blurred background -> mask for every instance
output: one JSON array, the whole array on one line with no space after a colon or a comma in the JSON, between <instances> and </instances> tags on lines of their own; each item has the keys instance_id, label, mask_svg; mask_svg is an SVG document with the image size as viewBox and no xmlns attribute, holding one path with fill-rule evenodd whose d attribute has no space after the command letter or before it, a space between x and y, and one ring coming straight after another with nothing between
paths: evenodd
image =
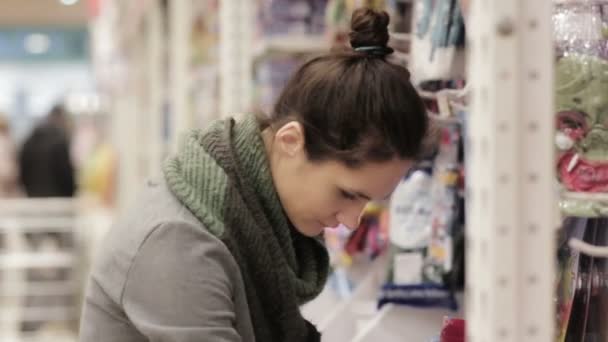
<instances>
[{"instance_id":1,"label":"blurred background","mask_svg":"<svg viewBox=\"0 0 608 342\"><path fill-rule=\"evenodd\" d=\"M160 176L160 163L178 145L180 132L193 127L204 127L212 120L247 111L269 111L278 92L299 63L315 55L346 44L350 14L354 8L364 5L392 11L394 29L401 32L401 38L393 44L402 47L401 62L405 63L408 46L410 6L399 1L257 0L0 0L0 276L0 341L75 341L78 319L87 273L99 242L115 217L132 204L144 180Z\"/></svg>"},{"instance_id":2,"label":"blurred background","mask_svg":"<svg viewBox=\"0 0 608 342\"><path fill-rule=\"evenodd\" d=\"M414 4L424 1L341 0L0 0L0 342L44 341L53 342L75 341L86 275L100 241L113 219L132 204L145 181L160 176L160 164L178 145L180 132L193 127L205 127L213 120L248 112L269 112L278 93L296 67L311 56L347 46L350 15L359 5L387 10L391 16L391 46L397 51L393 56L395 63L410 65ZM376 309L376 290L382 282L369 267L386 245L386 229L386 206L372 206L367 226L353 241L346 228L328 235L335 265L349 265L348 277L338 271L332 281L334 291L326 291L318 303L304 310L318 322L354 291L355 283L367 281L366 304L346 309L352 317L334 313L345 322L333 326L349 341L364 318L371 319ZM426 80L451 80L429 83L431 90L463 87L464 68L461 59L464 31L459 39L441 46L452 50L441 65L428 65L426 51L418 74ZM443 310L423 319L430 324L432 334L439 331ZM343 251L348 240L352 241L347 254Z\"/></svg>"},{"instance_id":3,"label":"blurred background","mask_svg":"<svg viewBox=\"0 0 608 342\"><path fill-rule=\"evenodd\" d=\"M607 223L608 101L608 0L471 1L473 16L468 16L469 0L0 0L0 342L75 342L87 273L102 239L114 219L133 204L145 181L160 177L160 163L175 150L185 129L206 127L213 120L246 113L267 113L292 72L305 60L330 50L348 47L349 15L360 5L385 10L392 16L389 27L392 62L406 66L437 128L435 148L405 175L388 203L373 203L364 210L359 228L353 232L341 226L324 234L332 268L326 289L301 310L323 333L323 341L464 341L465 303L469 337L494 341L538 340L555 330L556 341L608 341L608 264L593 247L608 245ZM564 218L557 248L551 238L558 218L543 204L555 202L560 191L559 207ZM474 42L468 53L470 81L467 85L465 44ZM468 203L465 211L465 192L483 200ZM556 192L535 190L554 182ZM470 276L464 300L465 263ZM521 205L542 197L530 207ZM579 247L584 239L593 246Z\"/></svg>"}]
</instances>

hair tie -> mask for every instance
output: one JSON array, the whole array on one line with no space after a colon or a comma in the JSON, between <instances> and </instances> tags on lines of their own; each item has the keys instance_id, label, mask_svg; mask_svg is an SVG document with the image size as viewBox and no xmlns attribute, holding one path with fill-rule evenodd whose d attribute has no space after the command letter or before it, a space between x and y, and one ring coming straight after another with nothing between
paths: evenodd
<instances>
[{"instance_id":1,"label":"hair tie","mask_svg":"<svg viewBox=\"0 0 608 342\"><path fill-rule=\"evenodd\" d=\"M386 46L362 46L354 48L354 51L358 52L362 52L371 55L381 56L385 56L394 52L395 51L391 48Z\"/></svg>"}]
</instances>

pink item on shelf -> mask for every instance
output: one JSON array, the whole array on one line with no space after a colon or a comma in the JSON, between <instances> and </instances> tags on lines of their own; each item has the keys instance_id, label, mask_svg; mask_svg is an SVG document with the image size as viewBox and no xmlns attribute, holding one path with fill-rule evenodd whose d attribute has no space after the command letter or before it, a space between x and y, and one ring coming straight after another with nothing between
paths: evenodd
<instances>
[{"instance_id":1,"label":"pink item on shelf","mask_svg":"<svg viewBox=\"0 0 608 342\"><path fill-rule=\"evenodd\" d=\"M461 319L449 318L446 317L443 322L443 326L440 337L440 342L464 342L466 334L465 331L465 320Z\"/></svg>"},{"instance_id":2,"label":"pink item on shelf","mask_svg":"<svg viewBox=\"0 0 608 342\"><path fill-rule=\"evenodd\" d=\"M559 158L558 165L558 172L562 183L569 191L588 192L608 192L608 163L604 162L593 162L586 160L581 156L574 153L566 153Z\"/></svg>"}]
</instances>

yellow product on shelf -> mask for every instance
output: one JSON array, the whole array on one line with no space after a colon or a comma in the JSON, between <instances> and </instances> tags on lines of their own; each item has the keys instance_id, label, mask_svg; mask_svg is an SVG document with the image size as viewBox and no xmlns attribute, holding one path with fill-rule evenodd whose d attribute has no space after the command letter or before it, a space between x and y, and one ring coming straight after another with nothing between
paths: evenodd
<instances>
[{"instance_id":1,"label":"yellow product on shelf","mask_svg":"<svg viewBox=\"0 0 608 342\"><path fill-rule=\"evenodd\" d=\"M115 184L116 155L113 149L109 144L105 143L96 147L90 157L84 163L80 176L81 189L83 193L97 196L103 203L111 205L113 201Z\"/></svg>"}]
</instances>

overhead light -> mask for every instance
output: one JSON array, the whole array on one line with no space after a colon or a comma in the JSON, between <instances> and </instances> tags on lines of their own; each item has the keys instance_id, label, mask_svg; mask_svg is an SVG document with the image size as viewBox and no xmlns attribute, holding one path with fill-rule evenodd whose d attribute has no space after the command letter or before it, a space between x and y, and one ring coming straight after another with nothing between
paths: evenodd
<instances>
[{"instance_id":1,"label":"overhead light","mask_svg":"<svg viewBox=\"0 0 608 342\"><path fill-rule=\"evenodd\" d=\"M70 6L75 4L80 0L60 0L60 1L63 5Z\"/></svg>"},{"instance_id":2,"label":"overhead light","mask_svg":"<svg viewBox=\"0 0 608 342\"><path fill-rule=\"evenodd\" d=\"M48 36L43 34L35 33L36 34L31 34L25 37L24 44L26 51L32 54L43 54L47 52L50 48L51 42Z\"/></svg>"}]
</instances>

